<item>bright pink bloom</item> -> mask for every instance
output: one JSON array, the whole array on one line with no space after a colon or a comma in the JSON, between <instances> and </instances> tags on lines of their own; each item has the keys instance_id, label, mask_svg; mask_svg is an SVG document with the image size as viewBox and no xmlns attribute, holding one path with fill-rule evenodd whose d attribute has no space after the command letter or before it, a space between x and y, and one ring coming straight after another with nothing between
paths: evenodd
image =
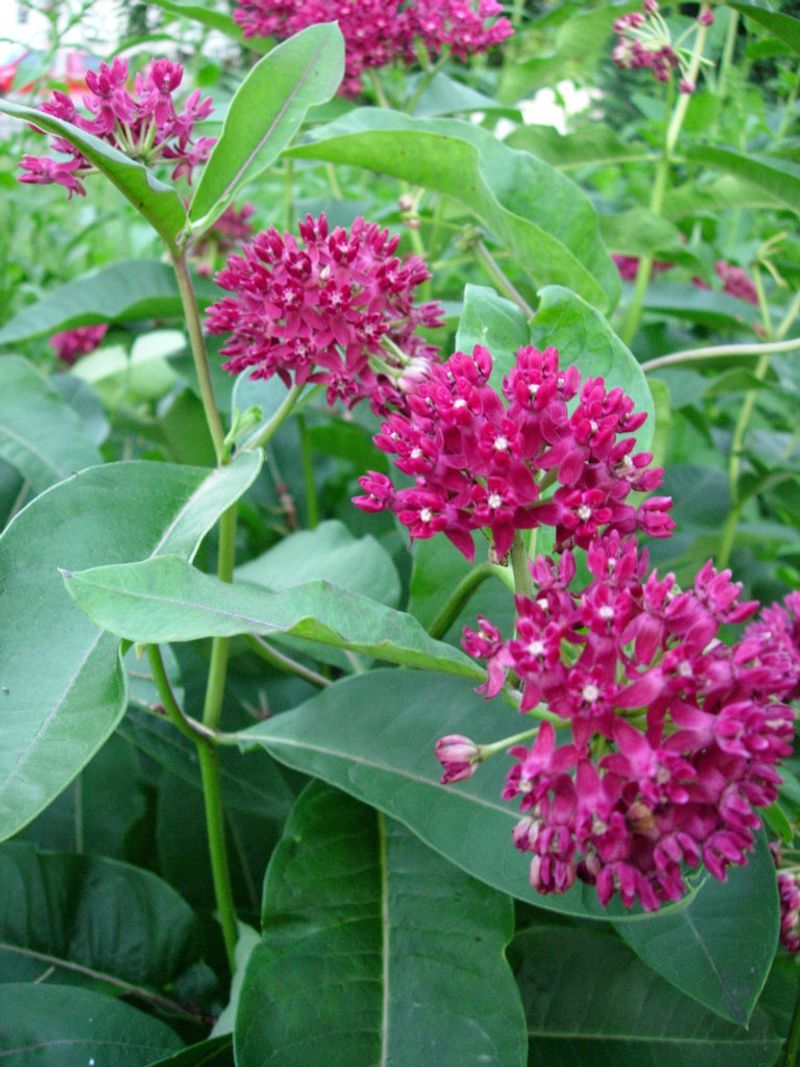
<instances>
[{"instance_id":1,"label":"bright pink bloom","mask_svg":"<svg viewBox=\"0 0 800 1067\"><path fill-rule=\"evenodd\" d=\"M621 278L626 281L634 281L637 275L640 259L636 256L630 256L618 254L612 254L612 259L617 267ZM655 260L652 265L652 271L653 275L673 269L674 264L667 261Z\"/></svg>"},{"instance_id":2,"label":"bright pink bloom","mask_svg":"<svg viewBox=\"0 0 800 1067\"><path fill-rule=\"evenodd\" d=\"M797 873L780 870L777 876L780 899L780 941L787 951L794 954L800 951L800 881Z\"/></svg>"},{"instance_id":3,"label":"bright pink bloom","mask_svg":"<svg viewBox=\"0 0 800 1067\"><path fill-rule=\"evenodd\" d=\"M71 365L75 363L77 358L94 350L100 345L108 329L107 323L91 326L79 327L56 334L51 337L49 342L55 350L57 358Z\"/></svg>"},{"instance_id":4,"label":"bright pink bloom","mask_svg":"<svg viewBox=\"0 0 800 1067\"><path fill-rule=\"evenodd\" d=\"M480 747L469 738L461 735L449 735L442 738L436 743L435 750L436 757L443 766L444 772L440 780L441 784L447 784L469 778L476 772L481 753Z\"/></svg>"},{"instance_id":5,"label":"bright pink bloom","mask_svg":"<svg viewBox=\"0 0 800 1067\"><path fill-rule=\"evenodd\" d=\"M441 326L441 313L438 303L414 304L414 290L430 276L425 264L418 257L398 258L395 254L399 238L359 217L348 231L340 227L330 231L324 214L317 219L309 215L299 224L300 240L271 228L243 246L243 254L231 256L225 269L216 276L217 283L234 294L210 306L206 327L211 334L233 334L221 352L229 358L224 368L234 375L249 369L251 378L269 378L277 373L286 385L319 382L326 383L329 403L341 398L349 407L366 396L377 413L385 413L389 404L405 408L406 373L413 379L423 376L438 350L415 335L416 328Z\"/></svg>"},{"instance_id":6,"label":"bright pink bloom","mask_svg":"<svg viewBox=\"0 0 800 1067\"><path fill-rule=\"evenodd\" d=\"M719 259L715 264L715 271L723 284L723 292L757 306L759 301L755 285L743 269Z\"/></svg>"}]
</instances>

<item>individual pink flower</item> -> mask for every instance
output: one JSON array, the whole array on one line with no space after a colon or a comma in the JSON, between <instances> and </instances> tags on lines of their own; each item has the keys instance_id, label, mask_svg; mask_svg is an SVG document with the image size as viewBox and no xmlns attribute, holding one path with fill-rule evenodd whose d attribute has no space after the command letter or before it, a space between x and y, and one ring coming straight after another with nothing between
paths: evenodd
<instances>
[{"instance_id":1,"label":"individual pink flower","mask_svg":"<svg viewBox=\"0 0 800 1067\"><path fill-rule=\"evenodd\" d=\"M207 159L216 138L201 137L193 140L193 125L210 114L212 106L210 97L201 101L199 91L192 92L181 112L176 109L172 95L182 81L183 67L167 60L154 60L146 71L137 75L131 93L127 61L117 56L109 66L102 62L97 70L86 73L87 92L82 99L88 115L80 113L70 97L58 90L39 109L100 138L127 155L149 165L166 160L173 164L172 177L191 179L193 169ZM63 160L27 155L21 159L21 182L36 184L60 184L71 194L85 195L84 178L94 170L92 163L64 137L52 137L50 146L68 158Z\"/></svg>"},{"instance_id":2,"label":"individual pink flower","mask_svg":"<svg viewBox=\"0 0 800 1067\"><path fill-rule=\"evenodd\" d=\"M479 619L480 631L464 630L464 650L486 660L490 679L481 689L490 697L509 679L521 692L520 712L543 707L563 720L563 733L544 722L533 746L510 749L514 764L507 777L503 798L520 802L521 819L512 836L517 848L531 854L530 884L541 893L564 892L578 879L594 886L603 907L617 894L627 908L636 902L649 911L685 894L684 869L704 865L713 876L724 880L729 864L744 864L761 822L757 810L774 804L781 779L775 766L792 751L795 712L785 703L799 691L800 655L797 644L799 594L791 594L786 603L766 609L731 646L719 640L719 629L751 618L759 605L741 599L741 586L709 563L699 571L690 589L680 589L673 575L647 571L647 553L614 531L592 541L588 554L589 582L573 590L575 563L569 550L557 562L540 556L530 568L538 587L535 598L517 596L514 636L505 641L488 619ZM786 936L799 946L800 891L785 878L782 887Z\"/></svg>"},{"instance_id":3,"label":"individual pink flower","mask_svg":"<svg viewBox=\"0 0 800 1067\"><path fill-rule=\"evenodd\" d=\"M366 396L377 413L385 413L390 404L404 409L407 388L425 375L438 349L417 336L416 329L441 326L441 309L437 303L414 304L415 289L430 276L425 264L417 257L400 258L395 255L399 238L359 217L348 231L340 227L330 231L325 216L308 216L299 225L300 239L273 229L257 234L215 277L219 285L233 294L210 306L206 327L211 334L232 334L221 351L228 359L224 366L232 375L248 370L251 378L269 378L277 374L287 386L315 382L326 384L329 403L341 398L349 407Z\"/></svg>"},{"instance_id":4,"label":"individual pink flower","mask_svg":"<svg viewBox=\"0 0 800 1067\"><path fill-rule=\"evenodd\" d=\"M391 413L374 439L378 448L392 456L399 471L414 478L414 484L376 497L374 471L360 481L367 494L353 500L365 510L391 509L408 529L412 539L424 539L442 531L469 560L474 556L473 530L489 530L495 555L501 558L509 552L516 530L554 525L558 547L590 545L602 529L628 533L640 529L656 537L668 536L674 524L667 514L670 498L655 497L636 506L625 502L632 491L649 492L661 483L663 472L650 467L650 453L631 454L636 442L632 435L647 418L619 388L608 389L602 378L582 380L576 367L560 368L557 349L521 348L502 384L502 396L488 383L494 361L487 349L477 345L471 355L457 352L444 364L431 366L430 373L407 397L407 411Z\"/></svg>"},{"instance_id":5,"label":"individual pink flower","mask_svg":"<svg viewBox=\"0 0 800 1067\"><path fill-rule=\"evenodd\" d=\"M74 364L79 356L90 353L100 345L108 329L108 324L99 324L99 325L80 327L58 333L50 338L49 342L54 349L58 359L70 365Z\"/></svg>"}]
</instances>

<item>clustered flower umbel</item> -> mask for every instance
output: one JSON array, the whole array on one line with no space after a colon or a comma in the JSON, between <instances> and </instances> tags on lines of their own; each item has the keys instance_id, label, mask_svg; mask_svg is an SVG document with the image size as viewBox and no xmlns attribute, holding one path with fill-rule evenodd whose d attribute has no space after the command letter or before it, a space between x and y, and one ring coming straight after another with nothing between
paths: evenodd
<instances>
[{"instance_id":1,"label":"clustered flower umbel","mask_svg":"<svg viewBox=\"0 0 800 1067\"><path fill-rule=\"evenodd\" d=\"M415 335L419 326L435 328L443 324L439 303L414 304L414 290L430 277L426 266L418 257L399 258L395 253L400 238L359 217L348 231L341 227L329 230L326 218L308 216L299 225L300 239L272 228L255 236L216 276L216 283L234 294L210 306L206 328L212 334L232 333L221 353L229 357L224 366L233 375L249 370L251 378L269 378L277 373L287 386L316 382L326 384L329 403L341 398L349 407L366 396L377 413L384 414L389 405L405 407L405 393L417 378L426 375L438 349Z\"/></svg>"},{"instance_id":2,"label":"clustered flower umbel","mask_svg":"<svg viewBox=\"0 0 800 1067\"><path fill-rule=\"evenodd\" d=\"M541 556L531 565L536 597L516 596L517 630L507 641L487 619L479 618L479 630L465 629L464 648L470 654L487 660L486 696L496 695L510 675L521 688L521 712L543 705L563 721L563 732L543 721L532 747L516 746L509 751L516 762L507 777L504 799L519 799L522 818L512 834L516 847L531 854L531 885L541 893L564 892L578 879L594 886L604 907L617 892L627 908L637 901L649 912L685 893L684 868L704 867L723 880L729 863L743 864L761 821L755 811L775 802L780 779L774 764L792 752L794 712L784 702L797 693L800 665L795 634L777 610L769 609L730 647L718 639L720 625L740 623L757 611L758 603L740 601L741 586L707 562L689 590L680 589L673 575L648 571L647 551L638 549L634 539L611 532L592 541L587 552L590 581L583 589L573 589L576 566L570 550L557 562ZM438 753L448 781L469 776L481 758L480 745L471 753L466 738L443 738Z\"/></svg>"},{"instance_id":3,"label":"clustered flower umbel","mask_svg":"<svg viewBox=\"0 0 800 1067\"><path fill-rule=\"evenodd\" d=\"M173 164L172 179L191 178L193 168L207 159L216 139L207 137L192 138L194 124L208 117L212 108L211 98L201 99L200 90L194 90L187 98L181 111L176 110L172 95L181 84L184 72L180 64L163 59L153 61L145 71L136 75L131 93L127 63L117 56L110 66L101 62L98 72L88 71L85 79L90 92L84 95L83 102L90 115L81 114L67 94L55 90L51 99L40 106L40 110L100 138L125 154L146 164L164 161ZM36 184L60 184L71 194L85 195L83 179L95 169L90 161L66 139L58 136L50 138L51 147L68 158L61 160L45 156L25 155L19 164L25 172L19 181Z\"/></svg>"},{"instance_id":4,"label":"clustered flower umbel","mask_svg":"<svg viewBox=\"0 0 800 1067\"><path fill-rule=\"evenodd\" d=\"M669 28L660 13L657 0L645 0L642 11L632 12L621 16L614 22L614 31L617 35L617 42L612 54L612 59L617 66L625 70L650 69L657 80L668 83L675 69L681 74L680 91L689 94L696 88L688 76L686 51L680 47L680 42L674 44ZM713 24L713 15L707 8L698 15L697 24L704 26Z\"/></svg>"},{"instance_id":5,"label":"clustered flower umbel","mask_svg":"<svg viewBox=\"0 0 800 1067\"><path fill-rule=\"evenodd\" d=\"M95 350L101 343L108 329L108 324L99 324L90 326L78 327L58 333L50 337L49 343L55 349L56 358L70 365L74 364L79 356L87 354Z\"/></svg>"},{"instance_id":6,"label":"clustered flower umbel","mask_svg":"<svg viewBox=\"0 0 800 1067\"><path fill-rule=\"evenodd\" d=\"M245 37L264 36L288 37L314 24L337 21L344 37L346 52L345 76L340 91L343 95L356 96L362 90L362 75L367 69L383 67L397 61L411 66L420 61L416 49L420 47L431 56L439 56L445 49L461 60L499 44L514 32L510 21L502 16L502 6L494 0L407 0L322 0L240 0L232 16L242 29Z\"/></svg>"},{"instance_id":7,"label":"clustered flower umbel","mask_svg":"<svg viewBox=\"0 0 800 1067\"><path fill-rule=\"evenodd\" d=\"M458 352L442 365L434 365L407 397L407 412L391 413L374 440L379 449L393 456L397 469L414 478L414 486L397 489L386 475L371 471L359 481L366 494L353 499L355 504L366 511L392 510L414 539L426 539L442 531L469 560L474 556L473 530L489 529L496 558L507 555L516 531L546 525L555 526L557 547L589 546L601 530L642 531L656 537L668 537L674 525L667 513L672 500L655 496L636 506L625 502L632 491L648 492L660 486L664 472L650 467L651 453L634 453L634 433L646 418L620 388L607 389L602 378L587 378L581 387L581 373L573 366L561 368L557 349L519 348L514 366L502 381L502 397L489 382L494 363L488 350L477 345L471 355ZM567 403L578 397L571 415Z\"/></svg>"},{"instance_id":8,"label":"clustered flower umbel","mask_svg":"<svg viewBox=\"0 0 800 1067\"><path fill-rule=\"evenodd\" d=\"M722 291L736 298L757 306L759 301L756 286L744 269L719 259L715 264L715 272L722 283ZM640 257L614 254L612 258L622 279L626 281L635 281L638 272ZM652 268L654 274L671 270L676 265L667 261L654 260ZM695 287L707 290L711 288L701 277L692 277L691 282Z\"/></svg>"}]
</instances>

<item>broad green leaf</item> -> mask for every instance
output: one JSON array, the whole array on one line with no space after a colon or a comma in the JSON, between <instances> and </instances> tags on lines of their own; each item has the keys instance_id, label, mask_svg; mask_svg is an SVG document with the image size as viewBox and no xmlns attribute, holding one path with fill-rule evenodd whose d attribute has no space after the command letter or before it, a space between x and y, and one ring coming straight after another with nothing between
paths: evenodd
<instances>
[{"instance_id":1,"label":"broad green leaf","mask_svg":"<svg viewBox=\"0 0 800 1067\"><path fill-rule=\"evenodd\" d=\"M506 1067L523 1067L526 1059L525 1027L518 992L503 954L513 929L512 901L468 877L431 851L399 824L321 783L313 783L300 797L268 869L264 889L262 940L250 957L239 1002L235 1042L237 1067L373 1067L378 1064L415 1067L434 1061L443 1067L476 1063Z\"/></svg>"},{"instance_id":2,"label":"broad green leaf","mask_svg":"<svg viewBox=\"0 0 800 1067\"><path fill-rule=\"evenodd\" d=\"M212 1036L229 1035L233 1034L238 1007L245 978L247 965L254 950L261 940L259 932L251 926L238 921L237 925L238 937L234 954L234 969L231 981L229 998L225 1007L218 1016L212 1030Z\"/></svg>"},{"instance_id":3,"label":"broad green leaf","mask_svg":"<svg viewBox=\"0 0 800 1067\"><path fill-rule=\"evenodd\" d=\"M78 415L51 387L33 366L21 358L11 356L0 358L0 456L17 469L31 485L35 492L40 492L78 470L101 463L102 458L87 434Z\"/></svg>"},{"instance_id":4,"label":"broad green leaf","mask_svg":"<svg viewBox=\"0 0 800 1067\"><path fill-rule=\"evenodd\" d=\"M485 702L465 680L399 670L378 670L339 681L295 710L274 717L238 734L241 745L261 745L283 763L326 781L400 820L431 847L478 879L517 898L544 908L585 918L623 920L636 916L615 904L607 910L600 907L594 889L580 884L562 895L539 895L529 885L529 860L513 847L511 833L520 816L514 806L500 799L510 761L502 754L483 764L472 779L445 787L439 784L441 768L434 756L434 745L441 736L458 732L483 743L497 740L521 730L519 715L498 701Z\"/></svg>"},{"instance_id":5,"label":"broad green leaf","mask_svg":"<svg viewBox=\"0 0 800 1067\"><path fill-rule=\"evenodd\" d=\"M0 102L0 111L27 122L43 131L65 139L80 150L84 156L118 188L170 247L174 247L176 238L186 222L186 213L177 190L173 185L161 181L144 164L131 158L97 137L68 122L30 107L3 99Z\"/></svg>"},{"instance_id":6,"label":"broad green leaf","mask_svg":"<svg viewBox=\"0 0 800 1067\"><path fill-rule=\"evenodd\" d=\"M222 512L245 491L259 473L261 457L254 453L245 455L225 469L215 472L160 463L130 462L92 468L49 489L18 514L0 538L0 580L7 617L14 622L0 648L0 710L5 728L0 757L0 840L17 832L65 788L114 730L126 705L126 685L116 637L98 631L67 596L57 568L79 569L100 561L119 562L170 552L192 557L200 541Z\"/></svg>"},{"instance_id":7,"label":"broad green leaf","mask_svg":"<svg viewBox=\"0 0 800 1067\"><path fill-rule=\"evenodd\" d=\"M171 887L150 872L106 858L57 852L40 852L26 843L8 842L0 847L0 973L4 980L109 985L118 995L133 995L155 1007L177 1009L158 994L198 959L198 929L193 911Z\"/></svg>"},{"instance_id":8,"label":"broad green leaf","mask_svg":"<svg viewBox=\"0 0 800 1067\"><path fill-rule=\"evenodd\" d=\"M121 322L155 318L159 319L181 315L181 304L174 272L165 264L157 260L126 260L94 271L50 291L36 303L26 306L0 328L0 345L11 345L78 326L102 322ZM207 282L199 286L198 295L203 304L216 297L213 287Z\"/></svg>"},{"instance_id":9,"label":"broad green leaf","mask_svg":"<svg viewBox=\"0 0 800 1067\"><path fill-rule=\"evenodd\" d=\"M430 81L422 95L417 101L412 113L419 116L470 114L477 112L492 113L501 113L521 122L520 112L516 109L499 104L495 99L449 76L442 71L438 71ZM409 99L413 99L421 80L429 75L422 73L416 77L407 77Z\"/></svg>"},{"instance_id":10,"label":"broad green leaf","mask_svg":"<svg viewBox=\"0 0 800 1067\"><path fill-rule=\"evenodd\" d=\"M644 964L610 930L594 927L554 926L545 922L520 932L509 950L513 962L519 961L518 978L525 1007L530 1045L529 1067L563 1067L574 1064L590 1064L594 1067L738 1067L768 1067L776 1062L783 1044L762 1012L755 1013L749 1030L721 1019L681 993Z\"/></svg>"},{"instance_id":11,"label":"broad green leaf","mask_svg":"<svg viewBox=\"0 0 800 1067\"><path fill-rule=\"evenodd\" d=\"M757 308L726 293L715 290L704 290L689 283L660 281L649 285L643 305L646 311L676 318L717 329L724 327L735 327L746 328L758 321L759 313Z\"/></svg>"},{"instance_id":12,"label":"broad green leaf","mask_svg":"<svg viewBox=\"0 0 800 1067\"><path fill-rule=\"evenodd\" d=\"M170 14L196 21L209 28L220 32L237 39L241 39L242 35L240 29L231 17L219 11L210 9L206 6L174 0L149 0L153 5Z\"/></svg>"},{"instance_id":13,"label":"broad green leaf","mask_svg":"<svg viewBox=\"0 0 800 1067\"><path fill-rule=\"evenodd\" d=\"M763 27L790 47L795 53L800 54L800 20L781 12L775 12L753 4L736 2L726 0L726 5L737 10Z\"/></svg>"},{"instance_id":14,"label":"broad green leaf","mask_svg":"<svg viewBox=\"0 0 800 1067\"><path fill-rule=\"evenodd\" d=\"M527 151L559 170L571 170L589 166L622 165L639 162L655 162L659 155L648 151L644 145L624 143L610 127L594 123L563 136L553 126L537 125L521 125L509 135L505 142L514 148Z\"/></svg>"},{"instance_id":15,"label":"broad green leaf","mask_svg":"<svg viewBox=\"0 0 800 1067\"><path fill-rule=\"evenodd\" d=\"M722 211L728 208L737 209L765 208L770 209L780 208L780 203L761 188L727 173L711 178L704 173L700 179L668 190L665 195L663 213L666 218L682 219L688 216L701 215L717 218Z\"/></svg>"},{"instance_id":16,"label":"broad green leaf","mask_svg":"<svg viewBox=\"0 0 800 1067\"><path fill-rule=\"evenodd\" d=\"M235 1067L233 1056L233 1040L231 1035L223 1035L188 1047L174 1055L150 1063L147 1067Z\"/></svg>"},{"instance_id":17,"label":"broad green leaf","mask_svg":"<svg viewBox=\"0 0 800 1067\"><path fill-rule=\"evenodd\" d=\"M183 1043L173 1030L164 1023L112 997L76 987L8 983L2 986L0 997L0 1056L7 1058L8 1067L83 1067L113 1063L113 1067L144 1067L180 1049Z\"/></svg>"},{"instance_id":18,"label":"broad green leaf","mask_svg":"<svg viewBox=\"0 0 800 1067\"><path fill-rule=\"evenodd\" d=\"M113 565L65 575L65 587L81 608L99 625L131 641L153 643L188 641L210 636L285 634L420 669L443 672L480 680L485 673L462 652L430 638L413 617L356 594L352 594L319 580L272 594L249 584L227 584L200 572L177 557L164 557L131 564Z\"/></svg>"},{"instance_id":19,"label":"broad green leaf","mask_svg":"<svg viewBox=\"0 0 800 1067\"><path fill-rule=\"evenodd\" d=\"M268 551L237 568L235 577L273 591L282 590L311 581L323 580L349 592L357 593L392 607L398 604L401 592L399 576L389 554L371 535L355 538L340 520L327 520L312 530L299 531L289 535Z\"/></svg>"},{"instance_id":20,"label":"broad green leaf","mask_svg":"<svg viewBox=\"0 0 800 1067\"><path fill-rule=\"evenodd\" d=\"M494 366L490 381L493 387L499 391L503 377L507 374L514 362L517 349L529 343L529 326L525 315L517 305L497 294L493 288L468 284L465 288L462 314L459 321L455 344L458 351L471 353L475 345L481 345L489 349L494 359Z\"/></svg>"},{"instance_id":21,"label":"broad green leaf","mask_svg":"<svg viewBox=\"0 0 800 1067\"><path fill-rule=\"evenodd\" d=\"M751 854L745 867L731 867L725 883L709 877L698 890L690 904L680 912L652 916L642 921L620 925L619 932L631 948L655 971L690 997L732 1022L746 1025L767 978L777 945L779 928L779 905L775 867L765 836L760 834L755 852Z\"/></svg>"},{"instance_id":22,"label":"broad green leaf","mask_svg":"<svg viewBox=\"0 0 800 1067\"><path fill-rule=\"evenodd\" d=\"M618 253L637 257L646 256L686 267L705 280L710 280L708 264L699 256L684 246L681 233L676 226L646 209L638 207L618 214L600 214L599 219L601 232L608 247Z\"/></svg>"},{"instance_id":23,"label":"broad green leaf","mask_svg":"<svg viewBox=\"0 0 800 1067\"><path fill-rule=\"evenodd\" d=\"M604 316L588 305L576 294L557 286L548 286L540 291L540 304L532 323L531 342L541 349L550 344L559 349L561 366L573 364L579 368L585 378L603 376L609 387L620 387L635 401L635 410L648 412L648 419L637 433L637 443L640 449L648 448L654 430L655 412L653 401L643 371L631 352L612 330Z\"/></svg>"},{"instance_id":24,"label":"broad green leaf","mask_svg":"<svg viewBox=\"0 0 800 1067\"><path fill-rule=\"evenodd\" d=\"M800 212L800 172L796 165L784 160L737 152L731 149L707 145L694 144L687 147L686 154L689 159L717 169L725 171L754 185L776 199L785 207L795 212Z\"/></svg>"},{"instance_id":25,"label":"broad green leaf","mask_svg":"<svg viewBox=\"0 0 800 1067\"><path fill-rule=\"evenodd\" d=\"M66 373L56 370L48 377L48 383L56 392L79 416L84 426L85 431L92 443L98 446L106 441L110 433L110 425L105 416L102 401L89 384L73 373Z\"/></svg>"},{"instance_id":26,"label":"broad green leaf","mask_svg":"<svg viewBox=\"0 0 800 1067\"><path fill-rule=\"evenodd\" d=\"M360 108L340 120L311 133L312 141L290 149L288 155L355 165L400 178L455 198L471 210L496 235L536 284L558 283L570 287L594 305L605 309L614 304L619 296L619 275L599 237L595 211L581 190L572 181L528 153L515 151L496 139L488 130L458 120L417 118L382 109Z\"/></svg>"},{"instance_id":27,"label":"broad green leaf","mask_svg":"<svg viewBox=\"0 0 800 1067\"><path fill-rule=\"evenodd\" d=\"M196 229L206 228L220 215L250 177L267 167L280 155L299 129L310 106L325 103L335 94L344 73L344 45L341 33L334 22L313 25L278 45L255 65L240 86L230 104L220 137L202 173L189 208L189 218Z\"/></svg>"}]
</instances>

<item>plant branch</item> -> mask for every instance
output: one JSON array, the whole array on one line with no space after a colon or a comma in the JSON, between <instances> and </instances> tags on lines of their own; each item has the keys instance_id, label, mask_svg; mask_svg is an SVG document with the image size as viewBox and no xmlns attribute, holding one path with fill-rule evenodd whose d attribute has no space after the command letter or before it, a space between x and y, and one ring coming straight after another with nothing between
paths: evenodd
<instances>
[{"instance_id":1,"label":"plant branch","mask_svg":"<svg viewBox=\"0 0 800 1067\"><path fill-rule=\"evenodd\" d=\"M329 687L333 682L317 672L305 666L284 653L279 651L256 635L245 635L245 641L252 650L269 664L287 672L292 673L312 684L320 688Z\"/></svg>"},{"instance_id":2,"label":"plant branch","mask_svg":"<svg viewBox=\"0 0 800 1067\"><path fill-rule=\"evenodd\" d=\"M778 341L765 344L743 344L721 345L686 350L655 358L641 364L642 371L648 373L664 367L708 359L731 356L749 357L770 354L786 354L800 349L800 337L787 341Z\"/></svg>"},{"instance_id":3,"label":"plant branch","mask_svg":"<svg viewBox=\"0 0 800 1067\"><path fill-rule=\"evenodd\" d=\"M477 257L488 273L506 296L520 308L529 320L533 318L534 311L503 271L488 248L481 239L477 238L471 243Z\"/></svg>"},{"instance_id":4,"label":"plant branch","mask_svg":"<svg viewBox=\"0 0 800 1067\"><path fill-rule=\"evenodd\" d=\"M497 569L495 564L485 562L473 568L459 581L446 600L444 604L427 628L430 636L438 640L444 637L470 598L483 582L494 575Z\"/></svg>"},{"instance_id":5,"label":"plant branch","mask_svg":"<svg viewBox=\"0 0 800 1067\"><path fill-rule=\"evenodd\" d=\"M293 411L302 393L304 386L295 384L289 391L281 404L271 417L265 426L257 432L241 446L241 450L253 450L264 446L273 436Z\"/></svg>"}]
</instances>

